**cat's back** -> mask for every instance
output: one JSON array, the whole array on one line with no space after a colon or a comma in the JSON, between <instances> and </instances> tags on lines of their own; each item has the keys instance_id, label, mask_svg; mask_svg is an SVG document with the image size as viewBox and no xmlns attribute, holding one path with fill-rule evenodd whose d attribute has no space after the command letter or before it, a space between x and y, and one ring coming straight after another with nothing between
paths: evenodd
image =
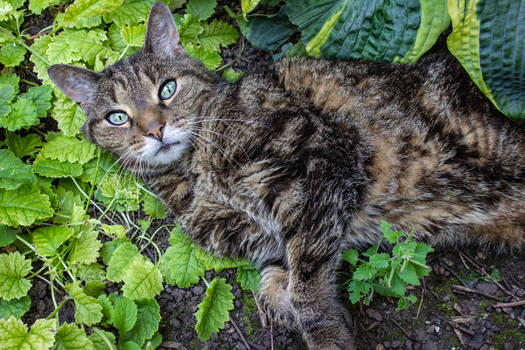
<instances>
[{"instance_id":1,"label":"cat's back","mask_svg":"<svg viewBox=\"0 0 525 350\"><path fill-rule=\"evenodd\" d=\"M476 233L464 237L479 236L486 240L524 243L525 220L525 128L512 123L497 111L477 89L457 61L451 55L430 55L416 64L405 65L375 62L318 60L303 58L287 58L276 65L281 85L300 101L309 101L324 112L333 114L339 123L353 122L375 151L368 169L371 179L365 204L352 220L353 231L366 232L356 238L354 244L372 239L380 232L367 232L382 219L398 223L408 231L415 222L424 229L424 234L449 233L440 235L439 240L456 240L459 236L456 231Z\"/></svg>"}]
</instances>

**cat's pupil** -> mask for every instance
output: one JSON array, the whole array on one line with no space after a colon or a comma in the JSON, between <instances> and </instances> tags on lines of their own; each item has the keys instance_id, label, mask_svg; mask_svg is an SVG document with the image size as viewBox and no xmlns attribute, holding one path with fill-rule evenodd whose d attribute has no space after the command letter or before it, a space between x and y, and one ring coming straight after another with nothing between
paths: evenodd
<instances>
[{"instance_id":1,"label":"cat's pupil","mask_svg":"<svg viewBox=\"0 0 525 350\"><path fill-rule=\"evenodd\" d=\"M124 112L114 112L110 114L105 118L112 124L117 125L121 125L127 122L129 118L127 114Z\"/></svg>"},{"instance_id":2,"label":"cat's pupil","mask_svg":"<svg viewBox=\"0 0 525 350\"><path fill-rule=\"evenodd\" d=\"M173 96L176 90L177 85L175 81L174 80L170 80L163 84L161 88L159 96L163 100L167 99Z\"/></svg>"}]
</instances>

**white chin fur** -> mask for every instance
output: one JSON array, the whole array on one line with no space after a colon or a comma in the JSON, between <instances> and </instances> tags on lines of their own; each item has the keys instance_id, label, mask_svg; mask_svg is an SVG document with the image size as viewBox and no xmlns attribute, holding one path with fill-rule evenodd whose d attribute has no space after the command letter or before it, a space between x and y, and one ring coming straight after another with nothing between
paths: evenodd
<instances>
[{"instance_id":1,"label":"white chin fur","mask_svg":"<svg viewBox=\"0 0 525 350\"><path fill-rule=\"evenodd\" d=\"M189 135L182 129L167 125L163 131L163 143L150 137L146 137L144 146L142 148L142 154L144 159L151 165L164 165L172 163L180 159L187 149L189 145ZM170 145L168 150L161 150L164 145Z\"/></svg>"}]
</instances>

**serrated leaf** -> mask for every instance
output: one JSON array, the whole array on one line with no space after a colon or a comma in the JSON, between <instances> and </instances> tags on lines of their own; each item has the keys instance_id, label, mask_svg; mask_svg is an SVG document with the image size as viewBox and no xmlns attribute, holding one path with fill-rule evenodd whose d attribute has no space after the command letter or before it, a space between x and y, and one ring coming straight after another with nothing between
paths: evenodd
<instances>
[{"instance_id":1,"label":"serrated leaf","mask_svg":"<svg viewBox=\"0 0 525 350\"><path fill-rule=\"evenodd\" d=\"M71 264L90 264L95 262L99 255L99 251L102 245L102 244L97 238L98 235L96 231L85 231L80 234L80 236L73 240L70 246L70 253L67 261Z\"/></svg>"},{"instance_id":2,"label":"serrated leaf","mask_svg":"<svg viewBox=\"0 0 525 350\"><path fill-rule=\"evenodd\" d=\"M11 110L10 103L15 95L15 90L13 86L9 85L0 85L0 117L3 117L8 114Z\"/></svg>"},{"instance_id":3,"label":"serrated leaf","mask_svg":"<svg viewBox=\"0 0 525 350\"><path fill-rule=\"evenodd\" d=\"M25 136L21 136L16 133L7 132L5 142L9 150L11 150L18 158L22 158L29 155L36 153L43 143L38 135L34 134L29 134Z\"/></svg>"},{"instance_id":4,"label":"serrated leaf","mask_svg":"<svg viewBox=\"0 0 525 350\"><path fill-rule=\"evenodd\" d=\"M140 24L135 26L125 26L121 28L121 35L126 45L134 47L142 47L144 42L145 35L146 29L146 24Z\"/></svg>"},{"instance_id":5,"label":"serrated leaf","mask_svg":"<svg viewBox=\"0 0 525 350\"><path fill-rule=\"evenodd\" d=\"M0 224L4 224L9 226L16 227L20 225L27 226L32 224L35 220L48 218L52 216L54 211L50 206L49 200L47 196L41 194L37 186L24 184L15 190L0 190Z\"/></svg>"},{"instance_id":6,"label":"serrated leaf","mask_svg":"<svg viewBox=\"0 0 525 350\"><path fill-rule=\"evenodd\" d=\"M359 266L358 266L354 272L353 277L354 280L368 280L372 278L376 273L378 271L374 267L367 263L364 263Z\"/></svg>"},{"instance_id":7,"label":"serrated leaf","mask_svg":"<svg viewBox=\"0 0 525 350\"><path fill-rule=\"evenodd\" d=\"M76 163L63 162L56 160L49 159L38 157L33 163L33 168L35 172L39 175L52 178L76 177L82 175L82 164Z\"/></svg>"},{"instance_id":8,"label":"serrated leaf","mask_svg":"<svg viewBox=\"0 0 525 350\"><path fill-rule=\"evenodd\" d=\"M123 341L132 341L136 343L140 346L143 346L146 340L154 336L158 329L161 317L160 314L160 308L155 299L146 299L137 301L136 302L138 309L137 316L137 320L133 328L122 337Z\"/></svg>"},{"instance_id":9,"label":"serrated leaf","mask_svg":"<svg viewBox=\"0 0 525 350\"><path fill-rule=\"evenodd\" d=\"M120 282L126 273L129 269L133 261L140 258L137 247L130 242L126 242L118 246L111 255L108 265L107 270L107 276L108 280L115 282Z\"/></svg>"},{"instance_id":10,"label":"serrated leaf","mask_svg":"<svg viewBox=\"0 0 525 350\"><path fill-rule=\"evenodd\" d=\"M102 318L102 307L95 298L89 296L83 291L78 282L73 282L75 283L70 283L64 287L68 292L74 300L75 306L75 320L77 323L84 324L88 326L94 325L99 322Z\"/></svg>"},{"instance_id":11,"label":"serrated leaf","mask_svg":"<svg viewBox=\"0 0 525 350\"><path fill-rule=\"evenodd\" d=\"M30 61L34 63L33 71L37 73L39 79L43 80L45 83L52 84L47 73L47 69L49 65L49 63L46 52L49 46L52 41L52 37L49 35L44 35L34 40L32 45L30 46L32 54L31 53Z\"/></svg>"},{"instance_id":12,"label":"serrated leaf","mask_svg":"<svg viewBox=\"0 0 525 350\"><path fill-rule=\"evenodd\" d=\"M144 212L152 218L155 219L163 219L167 217L166 210L163 204L160 200L148 193L144 196L143 208Z\"/></svg>"},{"instance_id":13,"label":"serrated leaf","mask_svg":"<svg viewBox=\"0 0 525 350\"><path fill-rule=\"evenodd\" d=\"M227 81L231 83L234 83L238 81L245 73L243 72L235 72L231 67L223 72L222 77Z\"/></svg>"},{"instance_id":14,"label":"serrated leaf","mask_svg":"<svg viewBox=\"0 0 525 350\"><path fill-rule=\"evenodd\" d=\"M84 331L80 329L74 324L64 323L59 328L55 336L55 343L52 350L93 350L93 344Z\"/></svg>"},{"instance_id":15,"label":"serrated leaf","mask_svg":"<svg viewBox=\"0 0 525 350\"><path fill-rule=\"evenodd\" d=\"M203 30L199 37L199 43L204 49L213 51L220 52L220 46L225 47L232 44L236 43L239 37L237 30L231 25L223 21L214 20L207 25L203 25Z\"/></svg>"},{"instance_id":16,"label":"serrated leaf","mask_svg":"<svg viewBox=\"0 0 525 350\"><path fill-rule=\"evenodd\" d=\"M47 116L47 113L51 106L50 101L52 97L52 88L49 86L43 85L41 86L32 87L25 93L20 95L20 97L26 98L32 101L35 107L38 117L42 118Z\"/></svg>"},{"instance_id":17,"label":"serrated leaf","mask_svg":"<svg viewBox=\"0 0 525 350\"><path fill-rule=\"evenodd\" d=\"M396 274L404 281L409 284L417 286L420 285L420 282L413 264L409 263L408 262L403 270L400 269Z\"/></svg>"},{"instance_id":18,"label":"serrated leaf","mask_svg":"<svg viewBox=\"0 0 525 350\"><path fill-rule=\"evenodd\" d=\"M79 163L84 164L94 157L96 146L93 144L85 140L80 140L74 137L62 136L58 136L43 146L41 153L46 158L58 160L62 162Z\"/></svg>"},{"instance_id":19,"label":"serrated leaf","mask_svg":"<svg viewBox=\"0 0 525 350\"><path fill-rule=\"evenodd\" d=\"M163 290L162 277L158 267L153 264L150 260L144 258L140 259L134 259L130 265L128 270L123 277L124 286L122 288L123 296L135 300L154 298L156 296Z\"/></svg>"},{"instance_id":20,"label":"serrated leaf","mask_svg":"<svg viewBox=\"0 0 525 350\"><path fill-rule=\"evenodd\" d=\"M359 281L354 279L350 282L348 286L349 296L350 299L353 304L357 303L361 298L366 296L369 292L371 290L372 286L369 282L365 281Z\"/></svg>"},{"instance_id":21,"label":"serrated leaf","mask_svg":"<svg viewBox=\"0 0 525 350\"><path fill-rule=\"evenodd\" d=\"M349 250L347 250L343 252L342 258L346 261L352 265L356 265L358 261L359 254L357 250L353 249Z\"/></svg>"},{"instance_id":22,"label":"serrated leaf","mask_svg":"<svg viewBox=\"0 0 525 350\"><path fill-rule=\"evenodd\" d=\"M231 292L232 287L228 284L224 278L214 278L206 291L206 296L198 306L198 310L195 315L197 322L195 327L200 339L205 341L209 339L211 334L215 333L224 327L224 323L230 319L229 312L234 308L233 303L234 296Z\"/></svg>"},{"instance_id":23,"label":"serrated leaf","mask_svg":"<svg viewBox=\"0 0 525 350\"><path fill-rule=\"evenodd\" d=\"M108 205L112 202L120 211L131 211L138 210L139 206L140 191L138 186L133 177L128 173L124 176L114 173L108 175L99 188L101 194L109 200L105 202L102 198L102 201Z\"/></svg>"},{"instance_id":24,"label":"serrated leaf","mask_svg":"<svg viewBox=\"0 0 525 350\"><path fill-rule=\"evenodd\" d=\"M37 15L40 15L44 9L45 9L51 5L57 4L61 2L61 0L31 0L29 1L29 5L28 7L30 11Z\"/></svg>"},{"instance_id":25,"label":"serrated leaf","mask_svg":"<svg viewBox=\"0 0 525 350\"><path fill-rule=\"evenodd\" d=\"M9 301L0 298L0 319L7 319L12 316L19 319L30 309L31 303L31 299L28 294L18 299L13 299Z\"/></svg>"},{"instance_id":26,"label":"serrated leaf","mask_svg":"<svg viewBox=\"0 0 525 350\"><path fill-rule=\"evenodd\" d=\"M36 178L32 170L30 165L25 164L9 150L4 149L0 149L0 189L14 190L24 184L29 184L36 183Z\"/></svg>"},{"instance_id":27,"label":"serrated leaf","mask_svg":"<svg viewBox=\"0 0 525 350\"><path fill-rule=\"evenodd\" d=\"M94 333L89 336L90 340L92 341L94 346L94 350L117 350L116 343L116 339L114 334L110 332L98 329L96 329Z\"/></svg>"},{"instance_id":28,"label":"serrated leaf","mask_svg":"<svg viewBox=\"0 0 525 350\"><path fill-rule=\"evenodd\" d=\"M204 276L204 269L199 259L196 254L196 249L199 249L188 241L184 240L177 241L173 240L170 240L171 245L162 257L160 263L160 269L167 283L176 285L181 288L186 288L193 284L198 283L201 277Z\"/></svg>"},{"instance_id":29,"label":"serrated leaf","mask_svg":"<svg viewBox=\"0 0 525 350\"><path fill-rule=\"evenodd\" d=\"M15 96L17 94L19 90L19 86L20 78L15 74L11 74L7 75L0 75L0 86L5 85L9 85L13 87Z\"/></svg>"},{"instance_id":30,"label":"serrated leaf","mask_svg":"<svg viewBox=\"0 0 525 350\"><path fill-rule=\"evenodd\" d=\"M114 252L117 248L118 247L124 243L130 243L131 241L130 239L126 237L121 237L123 238L117 238L112 240L105 243L104 244L101 251L101 256L104 263L105 264L109 267L109 263L112 256Z\"/></svg>"},{"instance_id":31,"label":"serrated leaf","mask_svg":"<svg viewBox=\"0 0 525 350\"><path fill-rule=\"evenodd\" d=\"M389 261L390 257L389 255L385 253L380 253L382 254L375 254L369 257L369 264L377 269L384 269L388 267L389 265Z\"/></svg>"},{"instance_id":32,"label":"serrated leaf","mask_svg":"<svg viewBox=\"0 0 525 350\"><path fill-rule=\"evenodd\" d=\"M225 269L230 268L235 268L250 265L250 261L246 259L234 259L227 257L218 257L206 252L200 248L196 249L196 254L205 270L209 270L213 269L217 272L220 272Z\"/></svg>"},{"instance_id":33,"label":"serrated leaf","mask_svg":"<svg viewBox=\"0 0 525 350\"><path fill-rule=\"evenodd\" d=\"M85 113L81 109L79 106L64 95L60 93L57 98L53 105L51 116L58 122L58 126L61 131L67 136L75 136L79 134L80 130L86 119Z\"/></svg>"},{"instance_id":34,"label":"serrated leaf","mask_svg":"<svg viewBox=\"0 0 525 350\"><path fill-rule=\"evenodd\" d=\"M0 224L0 247L4 247L11 244L12 243L16 240L16 231L10 227Z\"/></svg>"},{"instance_id":35,"label":"serrated leaf","mask_svg":"<svg viewBox=\"0 0 525 350\"><path fill-rule=\"evenodd\" d=\"M18 252L14 252L9 254L0 254L0 297L8 301L13 299L22 297L27 294L27 292L31 286L31 282L25 278L31 271L31 261Z\"/></svg>"},{"instance_id":36,"label":"serrated leaf","mask_svg":"<svg viewBox=\"0 0 525 350\"><path fill-rule=\"evenodd\" d=\"M253 267L243 267L237 267L237 280L240 284L243 290L251 290L255 292L259 290L260 285L261 277L260 273Z\"/></svg>"},{"instance_id":37,"label":"serrated leaf","mask_svg":"<svg viewBox=\"0 0 525 350\"><path fill-rule=\"evenodd\" d=\"M81 180L84 182L89 182L92 184L100 184L107 178L111 171L116 165L116 159L112 155L105 151L101 151L100 160L94 158L90 161L84 165L84 172L82 175Z\"/></svg>"},{"instance_id":38,"label":"serrated leaf","mask_svg":"<svg viewBox=\"0 0 525 350\"><path fill-rule=\"evenodd\" d=\"M116 10L120 7L124 0L76 0L73 4L68 7L65 13L64 20L64 24L73 23L84 18L92 17L102 15Z\"/></svg>"},{"instance_id":39,"label":"serrated leaf","mask_svg":"<svg viewBox=\"0 0 525 350\"><path fill-rule=\"evenodd\" d=\"M15 131L28 128L39 123L39 119L36 111L36 107L30 99L19 97L11 106L11 111L6 115L0 118L0 126L4 127L10 131Z\"/></svg>"},{"instance_id":40,"label":"serrated leaf","mask_svg":"<svg viewBox=\"0 0 525 350\"><path fill-rule=\"evenodd\" d=\"M26 325L23 324L22 321L18 320L12 316L7 320L0 319L0 344L2 345L2 349L20 349L43 350L50 349L54 342L55 335L56 323L54 319L49 320L39 319L35 321L29 332Z\"/></svg>"},{"instance_id":41,"label":"serrated leaf","mask_svg":"<svg viewBox=\"0 0 525 350\"><path fill-rule=\"evenodd\" d=\"M216 0L189 0L186 7L186 12L202 21L207 19L211 17L217 4Z\"/></svg>"},{"instance_id":42,"label":"serrated leaf","mask_svg":"<svg viewBox=\"0 0 525 350\"><path fill-rule=\"evenodd\" d=\"M221 57L218 53L211 50L208 50L202 47L189 44L184 47L186 51L189 56L202 62L209 70L213 71L217 69L220 65L222 61Z\"/></svg>"},{"instance_id":43,"label":"serrated leaf","mask_svg":"<svg viewBox=\"0 0 525 350\"><path fill-rule=\"evenodd\" d=\"M104 14L104 19L106 23L114 22L120 27L127 25L135 25L141 22L146 21L149 11L155 1L156 0L126 0L116 11Z\"/></svg>"},{"instance_id":44,"label":"serrated leaf","mask_svg":"<svg viewBox=\"0 0 525 350\"><path fill-rule=\"evenodd\" d=\"M111 318L110 320L114 327L118 329L121 335L131 330L135 324L137 320L137 305L130 299L124 297L119 299L115 304L113 309L111 311Z\"/></svg>"},{"instance_id":45,"label":"serrated leaf","mask_svg":"<svg viewBox=\"0 0 525 350\"><path fill-rule=\"evenodd\" d=\"M73 235L73 231L71 228L64 226L46 226L38 229L33 232L33 242L37 251L39 255L44 256L53 256L59 254L59 248L67 239Z\"/></svg>"},{"instance_id":46,"label":"serrated leaf","mask_svg":"<svg viewBox=\"0 0 525 350\"><path fill-rule=\"evenodd\" d=\"M4 46L0 49L0 63L4 64L7 67L14 67L19 65L24 59L26 51L24 47L13 44L8 45Z\"/></svg>"}]
</instances>

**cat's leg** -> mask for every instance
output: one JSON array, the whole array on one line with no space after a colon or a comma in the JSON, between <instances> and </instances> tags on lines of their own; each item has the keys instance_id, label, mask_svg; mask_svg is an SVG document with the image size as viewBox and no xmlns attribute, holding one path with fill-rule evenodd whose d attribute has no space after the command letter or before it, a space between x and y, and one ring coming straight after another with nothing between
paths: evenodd
<instances>
[{"instance_id":1,"label":"cat's leg","mask_svg":"<svg viewBox=\"0 0 525 350\"><path fill-rule=\"evenodd\" d=\"M339 302L335 280L335 271L339 262L340 246L332 235L312 242L304 235L297 235L288 241L287 249L289 268L289 275L288 290L293 312L297 323L302 331L303 337L310 350L355 349L354 337L349 315L343 305Z\"/></svg>"}]
</instances>

